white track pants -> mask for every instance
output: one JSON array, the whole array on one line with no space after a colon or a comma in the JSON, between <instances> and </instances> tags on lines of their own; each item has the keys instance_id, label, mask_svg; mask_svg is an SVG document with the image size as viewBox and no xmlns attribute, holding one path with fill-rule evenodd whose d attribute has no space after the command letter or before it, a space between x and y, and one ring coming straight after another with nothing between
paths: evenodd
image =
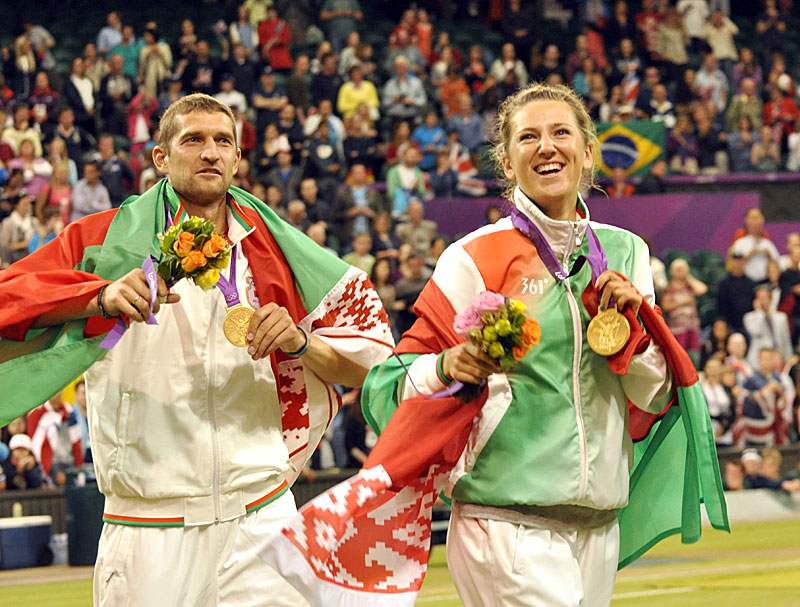
<instances>
[{"instance_id":1,"label":"white track pants","mask_svg":"<svg viewBox=\"0 0 800 607\"><path fill-rule=\"evenodd\" d=\"M293 494L289 490L273 503L235 520L211 525L168 528L140 527L105 524L102 531L94 573L94 606L99 607L301 607L309 605L296 591L256 555L255 545L276 534L296 512Z\"/></svg>"},{"instance_id":2,"label":"white track pants","mask_svg":"<svg viewBox=\"0 0 800 607\"><path fill-rule=\"evenodd\" d=\"M529 527L511 523L461 516L456 506L451 516L447 541L447 561L456 588L465 607L609 607L613 593L619 552L619 527L616 521L603 527L586 530L560 530Z\"/></svg>"}]
</instances>

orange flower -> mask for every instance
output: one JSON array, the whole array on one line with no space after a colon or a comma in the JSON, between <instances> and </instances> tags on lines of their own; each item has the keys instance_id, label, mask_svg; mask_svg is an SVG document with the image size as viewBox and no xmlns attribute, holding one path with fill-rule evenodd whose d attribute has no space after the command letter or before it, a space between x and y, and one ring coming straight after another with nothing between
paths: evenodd
<instances>
[{"instance_id":1,"label":"orange flower","mask_svg":"<svg viewBox=\"0 0 800 607\"><path fill-rule=\"evenodd\" d=\"M218 232L212 232L210 239L203 245L202 252L208 258L214 258L226 247L226 241Z\"/></svg>"},{"instance_id":2,"label":"orange flower","mask_svg":"<svg viewBox=\"0 0 800 607\"><path fill-rule=\"evenodd\" d=\"M529 346L523 345L517 345L519 346L514 346L513 351L514 360L519 361L523 358L530 348Z\"/></svg>"},{"instance_id":3,"label":"orange flower","mask_svg":"<svg viewBox=\"0 0 800 607\"><path fill-rule=\"evenodd\" d=\"M193 250L181 260L181 266L187 273L191 273L197 268L205 266L207 262L205 255L199 250Z\"/></svg>"},{"instance_id":4,"label":"orange flower","mask_svg":"<svg viewBox=\"0 0 800 607\"><path fill-rule=\"evenodd\" d=\"M173 248L177 255L182 258L186 257L194 248L194 234L184 231L178 235L173 244Z\"/></svg>"},{"instance_id":5,"label":"orange flower","mask_svg":"<svg viewBox=\"0 0 800 607\"><path fill-rule=\"evenodd\" d=\"M527 317L522 326L523 334L523 340L526 345L533 345L538 346L540 341L541 331L539 324L534 318Z\"/></svg>"}]
</instances>

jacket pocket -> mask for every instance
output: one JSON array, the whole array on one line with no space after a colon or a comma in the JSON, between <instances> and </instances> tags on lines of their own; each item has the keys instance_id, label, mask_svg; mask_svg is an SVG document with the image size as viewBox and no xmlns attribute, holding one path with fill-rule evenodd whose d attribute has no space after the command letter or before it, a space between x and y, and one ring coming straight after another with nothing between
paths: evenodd
<instances>
[{"instance_id":1,"label":"jacket pocket","mask_svg":"<svg viewBox=\"0 0 800 607\"><path fill-rule=\"evenodd\" d=\"M115 426L115 433L116 437L115 448L116 446L113 467L116 472L121 473L125 467L125 459L127 451L127 442L128 426L131 402L131 395L128 391L122 394L119 408L118 408Z\"/></svg>"}]
</instances>

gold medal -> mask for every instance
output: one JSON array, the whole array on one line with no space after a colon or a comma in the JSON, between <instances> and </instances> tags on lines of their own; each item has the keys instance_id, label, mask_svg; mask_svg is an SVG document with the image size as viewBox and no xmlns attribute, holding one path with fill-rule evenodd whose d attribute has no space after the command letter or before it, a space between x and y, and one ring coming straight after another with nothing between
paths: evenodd
<instances>
[{"instance_id":1,"label":"gold medal","mask_svg":"<svg viewBox=\"0 0 800 607\"><path fill-rule=\"evenodd\" d=\"M226 338L234 345L240 347L245 347L249 344L246 339L248 333L250 321L255 311L240 304L239 304L229 309L224 320L223 329Z\"/></svg>"},{"instance_id":2,"label":"gold medal","mask_svg":"<svg viewBox=\"0 0 800 607\"><path fill-rule=\"evenodd\" d=\"M603 356L610 356L620 351L626 344L630 336L630 328L627 318L615 308L610 308L596 314L587 327L587 341L592 350Z\"/></svg>"}]
</instances>

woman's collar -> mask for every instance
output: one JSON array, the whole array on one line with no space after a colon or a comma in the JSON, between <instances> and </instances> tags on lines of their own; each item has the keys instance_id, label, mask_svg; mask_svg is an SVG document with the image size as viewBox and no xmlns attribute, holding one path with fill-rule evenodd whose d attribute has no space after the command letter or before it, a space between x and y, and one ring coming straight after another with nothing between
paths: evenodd
<instances>
[{"instance_id":1,"label":"woman's collar","mask_svg":"<svg viewBox=\"0 0 800 607\"><path fill-rule=\"evenodd\" d=\"M513 197L513 201L514 205L531 219L535 221L538 226L551 228L557 230L566 228L573 231L574 224L578 226L582 235L589 221L589 211L580 194L578 194L576 206L577 216L577 220L558 220L548 217L518 186L514 188Z\"/></svg>"},{"instance_id":2,"label":"woman's collar","mask_svg":"<svg viewBox=\"0 0 800 607\"><path fill-rule=\"evenodd\" d=\"M540 230L547 241L559 255L580 245L583 241L589 221L589 211L579 194L577 202L577 220L554 220L543 213L541 209L522 192L519 187L515 187L513 197L513 201L516 207L526 215ZM573 238L573 245L568 245Z\"/></svg>"}]
</instances>

